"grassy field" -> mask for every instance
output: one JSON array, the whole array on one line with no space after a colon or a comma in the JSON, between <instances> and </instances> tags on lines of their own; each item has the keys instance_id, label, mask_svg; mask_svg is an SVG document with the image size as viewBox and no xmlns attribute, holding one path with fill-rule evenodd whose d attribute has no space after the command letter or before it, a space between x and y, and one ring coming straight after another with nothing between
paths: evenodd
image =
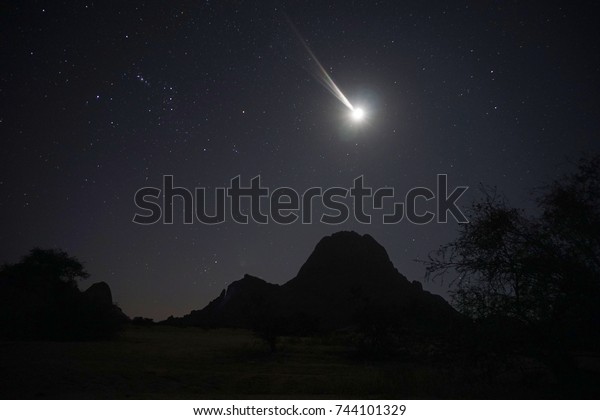
<instances>
[{"instance_id":1,"label":"grassy field","mask_svg":"<svg viewBox=\"0 0 600 420\"><path fill-rule=\"evenodd\" d=\"M130 326L116 340L101 342L0 342L0 397L6 399L32 398L37 399L134 399L273 398L465 398L527 396L528 384L521 379L507 387L502 381L487 382L480 369L468 371L443 361L423 363L405 360L370 361L360 360L351 346L340 340L317 338L283 338L274 354L248 330L204 330L195 328L155 327L138 327Z\"/></svg>"}]
</instances>

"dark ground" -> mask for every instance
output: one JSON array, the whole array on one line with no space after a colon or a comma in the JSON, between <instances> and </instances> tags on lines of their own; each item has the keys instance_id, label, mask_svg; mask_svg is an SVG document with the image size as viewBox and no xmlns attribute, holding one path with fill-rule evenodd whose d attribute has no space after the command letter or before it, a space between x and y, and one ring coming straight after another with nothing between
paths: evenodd
<instances>
[{"instance_id":1,"label":"dark ground","mask_svg":"<svg viewBox=\"0 0 600 420\"><path fill-rule=\"evenodd\" d=\"M593 398L599 397L600 359L597 355L578 355L572 359L579 368L558 374L543 363L532 358L517 356L499 358L493 355L480 356L477 360L443 352L434 345L426 346L413 345L403 353L378 360L369 360L357 353L348 336L312 338L284 338L279 341L277 353L271 354L267 346L250 332L242 330L206 330L191 328L130 326L114 341L92 342L0 342L0 398L7 399L210 399L346 398L409 399L452 398Z\"/></svg>"}]
</instances>

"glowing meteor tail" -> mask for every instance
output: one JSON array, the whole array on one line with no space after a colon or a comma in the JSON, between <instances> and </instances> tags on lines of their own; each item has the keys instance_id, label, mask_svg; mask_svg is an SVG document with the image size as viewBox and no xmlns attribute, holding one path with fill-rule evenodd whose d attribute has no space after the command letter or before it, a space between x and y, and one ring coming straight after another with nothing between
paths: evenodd
<instances>
[{"instance_id":1,"label":"glowing meteor tail","mask_svg":"<svg viewBox=\"0 0 600 420\"><path fill-rule=\"evenodd\" d=\"M354 110L354 107L334 82L316 56L312 51L292 22L288 16L284 14L288 23L302 45L308 53L316 68L314 76L318 81L338 99L347 107L351 110Z\"/></svg>"}]
</instances>

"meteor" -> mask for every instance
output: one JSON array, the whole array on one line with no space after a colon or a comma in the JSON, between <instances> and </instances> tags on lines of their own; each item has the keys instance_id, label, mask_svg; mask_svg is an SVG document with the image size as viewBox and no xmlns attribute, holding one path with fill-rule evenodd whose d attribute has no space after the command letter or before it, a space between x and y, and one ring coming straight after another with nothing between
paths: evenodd
<instances>
[{"instance_id":1,"label":"meteor","mask_svg":"<svg viewBox=\"0 0 600 420\"><path fill-rule=\"evenodd\" d=\"M310 58L314 64L313 75L316 79L318 81L351 111L350 116L355 122L364 119L364 111L360 108L355 108L332 79L304 39L291 20L286 14L284 14L290 27L297 37L299 41L307 52Z\"/></svg>"},{"instance_id":2,"label":"meteor","mask_svg":"<svg viewBox=\"0 0 600 420\"><path fill-rule=\"evenodd\" d=\"M364 119L364 114L365 116L364 110L361 108L355 107L357 108L353 108L351 114L352 119L356 121L360 121Z\"/></svg>"}]
</instances>

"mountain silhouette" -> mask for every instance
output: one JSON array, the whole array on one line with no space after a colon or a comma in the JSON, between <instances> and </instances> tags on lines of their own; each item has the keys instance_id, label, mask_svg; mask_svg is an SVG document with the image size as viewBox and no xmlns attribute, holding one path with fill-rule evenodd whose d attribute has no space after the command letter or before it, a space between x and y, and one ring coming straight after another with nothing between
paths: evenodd
<instances>
[{"instance_id":1,"label":"mountain silhouette","mask_svg":"<svg viewBox=\"0 0 600 420\"><path fill-rule=\"evenodd\" d=\"M352 231L342 231L321 239L296 276L282 285L276 285L247 274L241 279L233 283L203 309L194 311L180 318L170 317L165 323L175 325L252 328L266 320L281 320L287 324L287 332L308 332L329 331L353 327L368 319L393 318L395 323L407 329L426 331L438 331L450 328L463 318L441 297L423 290L419 282L411 282L395 268L384 248L371 235L361 235Z\"/></svg>"}]
</instances>

